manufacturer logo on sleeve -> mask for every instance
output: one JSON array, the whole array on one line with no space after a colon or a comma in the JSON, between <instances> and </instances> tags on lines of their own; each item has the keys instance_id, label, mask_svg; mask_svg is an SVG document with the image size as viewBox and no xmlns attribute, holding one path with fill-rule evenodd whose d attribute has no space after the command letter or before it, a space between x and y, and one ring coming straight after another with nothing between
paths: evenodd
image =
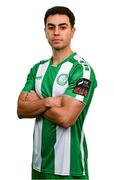
<instances>
[{"instance_id":1,"label":"manufacturer logo on sleeve","mask_svg":"<svg viewBox=\"0 0 114 180\"><path fill-rule=\"evenodd\" d=\"M57 78L57 82L60 86L64 86L67 82L68 80L68 74L60 74Z\"/></svg>"}]
</instances>

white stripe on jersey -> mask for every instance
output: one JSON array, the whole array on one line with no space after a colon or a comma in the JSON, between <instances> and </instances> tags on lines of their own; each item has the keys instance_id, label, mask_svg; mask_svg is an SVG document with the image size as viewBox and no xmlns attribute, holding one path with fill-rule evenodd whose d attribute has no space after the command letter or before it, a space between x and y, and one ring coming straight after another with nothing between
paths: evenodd
<instances>
[{"instance_id":1,"label":"white stripe on jersey","mask_svg":"<svg viewBox=\"0 0 114 180\"><path fill-rule=\"evenodd\" d=\"M34 151L33 156L34 154L33 168L40 171L41 169L41 153L42 137L42 129L43 121L40 116L40 119L36 120L35 124L34 133ZM42 94L41 90L41 86L43 79L44 76L48 67L49 63L49 61L45 62L44 64L40 64L39 69L38 67L37 75L36 73L37 78L35 83L35 87L36 91L41 98L43 97ZM39 78L37 77L41 77L42 78Z\"/></svg>"},{"instance_id":2,"label":"white stripe on jersey","mask_svg":"<svg viewBox=\"0 0 114 180\"><path fill-rule=\"evenodd\" d=\"M37 78L35 84L35 89L38 94L41 98L43 98L42 95L41 91L41 87L42 81L46 72L47 69L50 62L51 61L48 61L43 64L40 64L36 75L37 77L41 77L42 78Z\"/></svg>"},{"instance_id":3,"label":"white stripe on jersey","mask_svg":"<svg viewBox=\"0 0 114 180\"><path fill-rule=\"evenodd\" d=\"M84 155L84 148L83 148L84 134L83 130L82 128L81 137L80 145L81 153L82 163L83 171L83 175L85 175L85 168Z\"/></svg>"},{"instance_id":4,"label":"white stripe on jersey","mask_svg":"<svg viewBox=\"0 0 114 180\"><path fill-rule=\"evenodd\" d=\"M40 171L41 169L41 151L42 137L42 126L43 122L41 118L40 119L36 119L34 130L34 140L33 144L34 148L33 149L33 168Z\"/></svg>"},{"instance_id":5,"label":"white stripe on jersey","mask_svg":"<svg viewBox=\"0 0 114 180\"><path fill-rule=\"evenodd\" d=\"M61 67L54 81L53 88L52 96L62 96L63 95L65 91L68 86L68 81L65 85L61 86L57 83L57 80L60 75L65 74L69 75L69 73L73 65L71 62L67 62L62 65L61 66Z\"/></svg>"},{"instance_id":6,"label":"white stripe on jersey","mask_svg":"<svg viewBox=\"0 0 114 180\"><path fill-rule=\"evenodd\" d=\"M56 143L54 149L55 147L55 174L68 175L70 174L70 150L71 134L71 129L70 127L66 129L58 126L56 128Z\"/></svg>"},{"instance_id":7,"label":"white stripe on jersey","mask_svg":"<svg viewBox=\"0 0 114 180\"><path fill-rule=\"evenodd\" d=\"M70 132L71 128L70 127L66 129L63 128L59 126L57 126L56 129L56 143L54 147L55 151L55 174L68 175L70 174L70 146L71 136ZM67 62L63 64L60 69L54 82L52 95L55 96L61 96L63 95L65 90L68 86L68 81L65 85L61 86L57 83L57 78L60 77L61 74L69 74L70 71L73 65L72 63L68 62Z\"/></svg>"},{"instance_id":8,"label":"white stripe on jersey","mask_svg":"<svg viewBox=\"0 0 114 180\"><path fill-rule=\"evenodd\" d=\"M75 59L80 63L78 64L81 64L83 68L83 77L82 78L90 79L90 75L91 71L89 64L83 59L79 56L77 55L75 55L74 58ZM81 152L81 156L83 171L83 175L85 175L85 169L84 154L84 146L83 148L84 134L83 130L82 128L81 137L80 146ZM80 95L76 95L76 98L74 98L83 102L84 96ZM84 64L85 64L89 65L87 66L89 70L86 70ZM82 61L84 62L81 62Z\"/></svg>"},{"instance_id":9,"label":"white stripe on jersey","mask_svg":"<svg viewBox=\"0 0 114 180\"><path fill-rule=\"evenodd\" d=\"M83 59L78 55L75 55L74 58L75 59L83 66L83 78L90 79L90 72L91 70L89 64ZM89 69L90 70L86 70L84 64L87 64ZM80 62L83 61L85 63Z\"/></svg>"},{"instance_id":10,"label":"white stripe on jersey","mask_svg":"<svg viewBox=\"0 0 114 180\"><path fill-rule=\"evenodd\" d=\"M81 78L90 79L90 72L91 70L89 65L88 64L89 63L86 63L87 62L83 60L85 59L82 59L79 55L75 55L74 58L75 59L80 63L78 64L81 64L83 68L83 77ZM83 102L84 96L80 95L76 95L76 98L74 99L76 99ZM86 64L88 65L88 69L89 67L89 70L86 70L84 64ZM83 61L84 62L84 63L80 62Z\"/></svg>"}]
</instances>

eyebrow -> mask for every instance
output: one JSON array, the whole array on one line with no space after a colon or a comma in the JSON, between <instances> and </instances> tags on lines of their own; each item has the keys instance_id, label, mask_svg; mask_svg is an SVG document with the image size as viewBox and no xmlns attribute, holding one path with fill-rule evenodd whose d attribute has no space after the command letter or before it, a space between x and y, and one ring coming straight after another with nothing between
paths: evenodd
<instances>
[{"instance_id":1,"label":"eyebrow","mask_svg":"<svg viewBox=\"0 0 114 180\"><path fill-rule=\"evenodd\" d=\"M60 26L64 26L62 25L68 26L68 24L66 23L61 23L57 25ZM47 26L56 26L56 25L52 23L48 23Z\"/></svg>"}]
</instances>

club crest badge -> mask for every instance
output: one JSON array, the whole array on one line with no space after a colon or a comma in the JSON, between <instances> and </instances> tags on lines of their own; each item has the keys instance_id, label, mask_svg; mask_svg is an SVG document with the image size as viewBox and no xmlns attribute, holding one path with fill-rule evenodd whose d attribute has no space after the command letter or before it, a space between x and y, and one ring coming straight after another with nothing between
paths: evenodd
<instances>
[{"instance_id":1,"label":"club crest badge","mask_svg":"<svg viewBox=\"0 0 114 180\"><path fill-rule=\"evenodd\" d=\"M58 85L63 86L67 83L68 79L68 74L60 74L57 78L57 84L60 84Z\"/></svg>"}]
</instances>

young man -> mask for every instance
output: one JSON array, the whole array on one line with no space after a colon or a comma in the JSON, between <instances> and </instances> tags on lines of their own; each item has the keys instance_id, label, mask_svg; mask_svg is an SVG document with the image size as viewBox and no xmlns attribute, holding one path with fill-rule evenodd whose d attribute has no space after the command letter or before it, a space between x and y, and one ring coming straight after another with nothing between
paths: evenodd
<instances>
[{"instance_id":1,"label":"young man","mask_svg":"<svg viewBox=\"0 0 114 180\"><path fill-rule=\"evenodd\" d=\"M75 22L75 18L72 12L68 8L60 6L57 6L47 10L44 20L45 26L45 31L46 37L49 43L52 48L52 58L45 60L43 60L36 64L32 67L27 79L25 86L20 94L18 101L18 105L17 112L19 118L36 118L35 126L34 131L33 154L32 169L32 179L88 179L87 148L85 136L83 130L83 124L89 107L97 84L94 72L90 65L82 58L75 52L73 52L70 46L72 38L75 32L74 24Z\"/></svg>"}]
</instances>

